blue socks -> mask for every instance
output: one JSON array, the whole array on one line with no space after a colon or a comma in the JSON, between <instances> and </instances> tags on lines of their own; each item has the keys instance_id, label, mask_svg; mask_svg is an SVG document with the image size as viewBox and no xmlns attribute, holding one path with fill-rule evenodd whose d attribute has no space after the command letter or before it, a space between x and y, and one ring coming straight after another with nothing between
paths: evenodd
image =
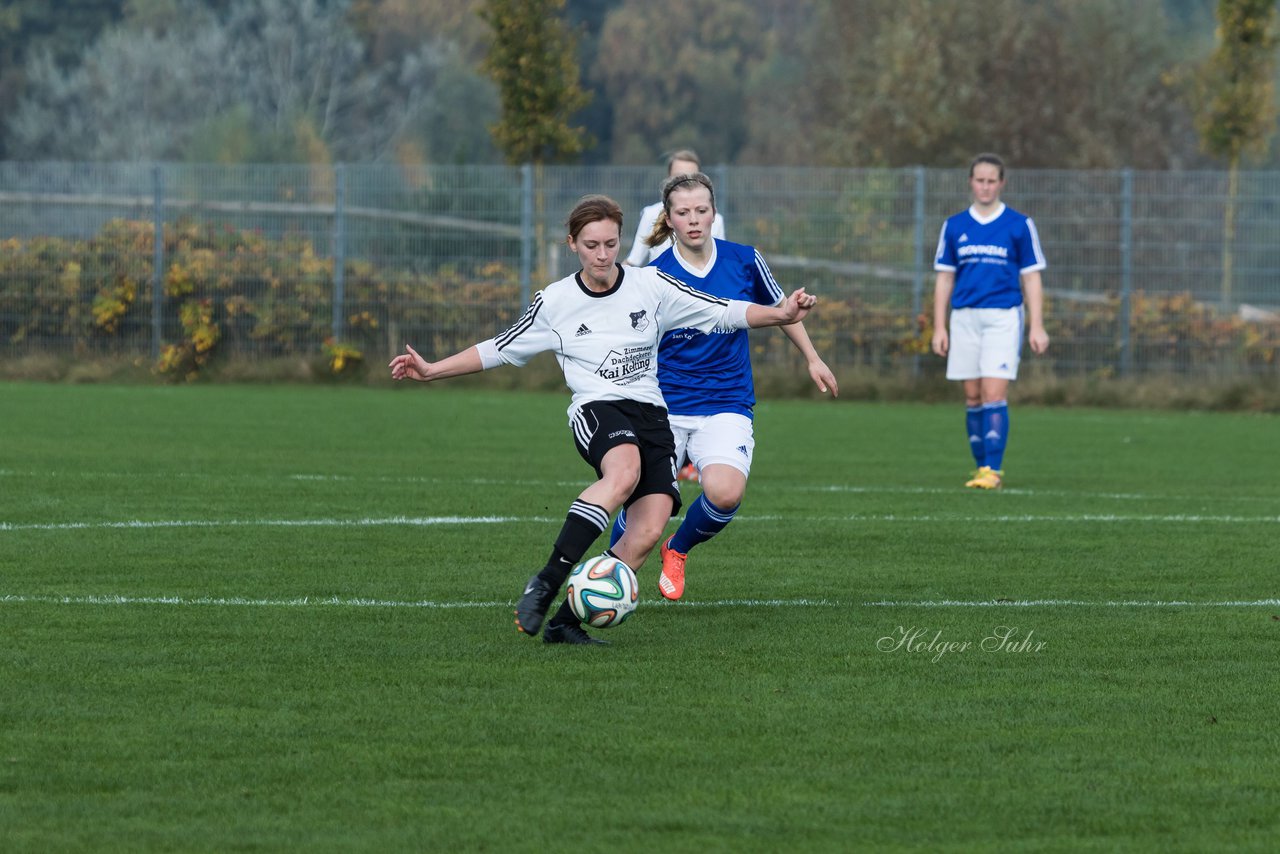
<instances>
[{"instance_id":1,"label":"blue socks","mask_svg":"<svg viewBox=\"0 0 1280 854\"><path fill-rule=\"evenodd\" d=\"M611 527L610 540L610 550L614 547L624 534L626 529L625 508L620 508Z\"/></svg>"},{"instance_id":2,"label":"blue socks","mask_svg":"<svg viewBox=\"0 0 1280 854\"><path fill-rule=\"evenodd\" d=\"M985 461L979 465L985 465L997 471L1002 470L1004 453L1009 431L1009 418L1007 400L1002 400L984 404L981 409L982 439Z\"/></svg>"},{"instance_id":3,"label":"blue socks","mask_svg":"<svg viewBox=\"0 0 1280 854\"><path fill-rule=\"evenodd\" d=\"M687 554L692 547L710 539L726 527L736 514L738 507L726 510L716 506L700 494L698 499L690 506L672 540L671 546L674 550ZM615 518L610 532L610 549L614 546L622 536L626 529L625 509L621 509Z\"/></svg>"},{"instance_id":4,"label":"blue socks","mask_svg":"<svg viewBox=\"0 0 1280 854\"><path fill-rule=\"evenodd\" d=\"M702 494L688 509L671 542L671 549L686 554L695 546L710 539L726 527L732 520L737 511L737 506L727 510L715 506Z\"/></svg>"},{"instance_id":5,"label":"blue socks","mask_svg":"<svg viewBox=\"0 0 1280 854\"><path fill-rule=\"evenodd\" d=\"M966 426L969 443L976 467L980 468L986 465L986 456L985 443L983 437L983 411L982 406L966 408Z\"/></svg>"}]
</instances>

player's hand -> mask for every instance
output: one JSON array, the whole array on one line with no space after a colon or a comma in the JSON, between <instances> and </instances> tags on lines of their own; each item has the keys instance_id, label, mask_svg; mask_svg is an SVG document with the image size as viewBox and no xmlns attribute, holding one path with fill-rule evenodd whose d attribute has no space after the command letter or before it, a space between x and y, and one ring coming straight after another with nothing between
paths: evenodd
<instances>
[{"instance_id":1,"label":"player's hand","mask_svg":"<svg viewBox=\"0 0 1280 854\"><path fill-rule=\"evenodd\" d=\"M931 348L936 355L943 357L947 356L949 349L949 339L948 332L944 329L935 329L932 337Z\"/></svg>"},{"instance_id":2,"label":"player's hand","mask_svg":"<svg viewBox=\"0 0 1280 854\"><path fill-rule=\"evenodd\" d=\"M820 359L816 359L808 364L809 374L821 392L825 393L829 391L833 397L838 397L838 382L826 364Z\"/></svg>"},{"instance_id":3,"label":"player's hand","mask_svg":"<svg viewBox=\"0 0 1280 854\"><path fill-rule=\"evenodd\" d=\"M1031 350L1037 355L1042 354L1048 349L1050 339L1043 327L1030 329L1028 339Z\"/></svg>"},{"instance_id":4,"label":"player's hand","mask_svg":"<svg viewBox=\"0 0 1280 854\"><path fill-rule=\"evenodd\" d=\"M409 378L418 381L428 381L429 377L430 363L426 362L412 347L405 344L406 353L393 358L389 364L392 378L398 380Z\"/></svg>"},{"instance_id":5,"label":"player's hand","mask_svg":"<svg viewBox=\"0 0 1280 854\"><path fill-rule=\"evenodd\" d=\"M798 288L784 302L782 306L786 318L786 323L792 323L803 320L816 303L818 297L806 293L805 288Z\"/></svg>"}]
</instances>

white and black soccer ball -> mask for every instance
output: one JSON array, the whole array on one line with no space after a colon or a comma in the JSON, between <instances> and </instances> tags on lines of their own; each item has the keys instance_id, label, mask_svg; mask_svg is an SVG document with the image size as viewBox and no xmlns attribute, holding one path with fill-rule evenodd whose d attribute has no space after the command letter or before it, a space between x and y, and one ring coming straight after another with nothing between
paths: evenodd
<instances>
[{"instance_id":1,"label":"white and black soccer ball","mask_svg":"<svg viewBox=\"0 0 1280 854\"><path fill-rule=\"evenodd\" d=\"M596 628L609 628L620 624L635 610L638 600L638 584L634 573L628 565L614 557L602 555L587 559L575 566L568 577L567 598L573 612L581 621Z\"/></svg>"}]
</instances>

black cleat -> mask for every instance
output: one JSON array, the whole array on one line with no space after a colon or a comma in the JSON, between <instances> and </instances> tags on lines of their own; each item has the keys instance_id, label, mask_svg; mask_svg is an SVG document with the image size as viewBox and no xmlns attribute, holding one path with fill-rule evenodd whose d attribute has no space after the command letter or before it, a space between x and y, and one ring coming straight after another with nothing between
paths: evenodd
<instances>
[{"instance_id":1,"label":"black cleat","mask_svg":"<svg viewBox=\"0 0 1280 854\"><path fill-rule=\"evenodd\" d=\"M577 623L553 623L548 625L544 638L544 643L553 644L557 643L587 645L607 645L608 641L592 637Z\"/></svg>"},{"instance_id":2,"label":"black cleat","mask_svg":"<svg viewBox=\"0 0 1280 854\"><path fill-rule=\"evenodd\" d=\"M519 630L531 636L537 635L542 626L544 620L557 591L536 573L529 581L517 605L515 612L516 617L515 622Z\"/></svg>"}]
</instances>

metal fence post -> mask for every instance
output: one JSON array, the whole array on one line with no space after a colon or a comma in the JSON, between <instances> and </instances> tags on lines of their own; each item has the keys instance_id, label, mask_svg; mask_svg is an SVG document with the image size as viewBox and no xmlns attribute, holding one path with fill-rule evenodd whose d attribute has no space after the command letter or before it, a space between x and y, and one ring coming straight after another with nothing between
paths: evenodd
<instances>
[{"instance_id":1,"label":"metal fence post","mask_svg":"<svg viewBox=\"0 0 1280 854\"><path fill-rule=\"evenodd\" d=\"M343 163L336 163L335 168L335 187L333 249L333 285L332 334L335 344L342 341L344 332L345 272L345 169Z\"/></svg>"},{"instance_id":2,"label":"metal fence post","mask_svg":"<svg viewBox=\"0 0 1280 854\"><path fill-rule=\"evenodd\" d=\"M1133 215L1133 169L1125 168L1122 173L1120 252L1121 256L1120 303L1119 331L1121 337L1119 374L1126 377L1130 374L1132 367L1131 320L1133 238L1132 237Z\"/></svg>"},{"instance_id":3,"label":"metal fence post","mask_svg":"<svg viewBox=\"0 0 1280 854\"><path fill-rule=\"evenodd\" d=\"M925 223L925 168L917 165L914 169L915 183L913 257L915 274L912 293L913 321L919 317L923 311L923 297L925 277L925 251L924 247ZM918 376L920 369L920 353L914 353L912 361L912 375Z\"/></svg>"},{"instance_id":4,"label":"metal fence post","mask_svg":"<svg viewBox=\"0 0 1280 854\"><path fill-rule=\"evenodd\" d=\"M163 174L159 165L154 165L152 170L153 188L153 262L152 285L152 332L151 353L153 362L158 362L161 350L163 317L163 274L164 252L163 209Z\"/></svg>"},{"instance_id":5,"label":"metal fence post","mask_svg":"<svg viewBox=\"0 0 1280 854\"><path fill-rule=\"evenodd\" d=\"M530 291L534 258L534 242L535 236L534 221L534 204L533 165L525 162L521 167L521 251L520 274L520 304L525 307L530 301Z\"/></svg>"}]
</instances>

